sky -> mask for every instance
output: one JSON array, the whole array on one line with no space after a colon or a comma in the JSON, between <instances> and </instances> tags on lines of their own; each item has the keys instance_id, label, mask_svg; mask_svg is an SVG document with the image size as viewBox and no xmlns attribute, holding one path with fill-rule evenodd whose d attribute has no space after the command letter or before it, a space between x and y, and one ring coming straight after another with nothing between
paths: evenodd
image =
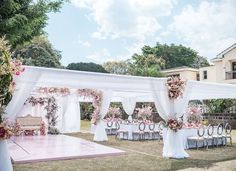
<instances>
[{"instance_id":1,"label":"sky","mask_svg":"<svg viewBox=\"0 0 236 171\"><path fill-rule=\"evenodd\" d=\"M71 0L71 3L65 3L59 13L50 13L47 27L45 29L48 35L50 41L56 49L62 51L62 64L66 65L73 62L93 62L101 64L107 61L118 60L125 60L130 58L135 53L140 53L141 49L144 45L155 46L156 42L171 44L181 44L197 51L201 55L211 60L219 53L236 42L236 1L234 0L147 0Z\"/></svg>"}]
</instances>

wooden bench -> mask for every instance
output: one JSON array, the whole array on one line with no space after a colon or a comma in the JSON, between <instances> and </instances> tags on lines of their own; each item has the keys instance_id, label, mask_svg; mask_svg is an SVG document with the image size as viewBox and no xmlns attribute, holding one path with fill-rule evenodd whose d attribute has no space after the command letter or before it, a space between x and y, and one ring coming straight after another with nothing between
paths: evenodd
<instances>
[{"instance_id":1,"label":"wooden bench","mask_svg":"<svg viewBox=\"0 0 236 171\"><path fill-rule=\"evenodd\" d=\"M20 132L23 133L29 132L33 133L38 134L38 133L40 130L42 122L42 117L37 117L31 116L29 113L29 115L22 117L17 117L16 122L19 124L20 128Z\"/></svg>"}]
</instances>

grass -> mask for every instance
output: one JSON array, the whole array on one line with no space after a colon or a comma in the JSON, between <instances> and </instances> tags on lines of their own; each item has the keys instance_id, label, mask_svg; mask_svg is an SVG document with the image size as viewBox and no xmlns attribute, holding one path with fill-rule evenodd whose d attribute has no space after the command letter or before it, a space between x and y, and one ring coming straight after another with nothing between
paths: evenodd
<instances>
[{"instance_id":1,"label":"grass","mask_svg":"<svg viewBox=\"0 0 236 171\"><path fill-rule=\"evenodd\" d=\"M90 132L90 130L91 122L87 120L81 120L81 131L84 132Z\"/></svg>"},{"instance_id":2,"label":"grass","mask_svg":"<svg viewBox=\"0 0 236 171\"><path fill-rule=\"evenodd\" d=\"M134 171L138 170L142 171L154 171L161 170L168 171L181 169L198 168L210 168L214 166L216 162L231 160L236 160L236 144L232 144L234 145L225 147L205 149L195 150L187 150L191 158L178 160L176 159L168 159L162 158L162 149L163 145L162 142L154 141L144 141L140 142L134 141L121 141L114 138L114 136L109 136L109 142L101 142L101 144L127 151L126 155L116 156L100 157L96 158L84 159L73 160L55 161L45 162L30 164L14 164L14 171L110 171L110 170L114 171L118 170L125 171ZM68 134L68 135L82 138L87 140L92 141L93 135L86 133L78 133L74 134ZM236 129L232 133L235 139L236 137ZM81 125L88 125L88 123L82 123ZM86 130L90 130L85 126ZM236 139L233 140L236 142ZM233 166L236 168L236 165Z\"/></svg>"}]
</instances>

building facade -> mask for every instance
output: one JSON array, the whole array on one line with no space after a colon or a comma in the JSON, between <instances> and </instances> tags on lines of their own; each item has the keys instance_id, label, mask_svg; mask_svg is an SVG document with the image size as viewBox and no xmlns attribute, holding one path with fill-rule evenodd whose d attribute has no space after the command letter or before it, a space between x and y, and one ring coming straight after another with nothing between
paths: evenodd
<instances>
[{"instance_id":1,"label":"building facade","mask_svg":"<svg viewBox=\"0 0 236 171\"><path fill-rule=\"evenodd\" d=\"M200 68L199 71L200 81L216 82L221 83L225 83L236 84L236 42L235 44L226 49L217 55L216 58L215 58L210 61L214 64L212 66Z\"/></svg>"},{"instance_id":2,"label":"building facade","mask_svg":"<svg viewBox=\"0 0 236 171\"><path fill-rule=\"evenodd\" d=\"M161 71L167 76L179 76L185 79L192 80L204 81L208 82L225 83L236 84L236 42L235 44L226 49L220 53L214 58L211 60L212 64L211 66L205 67L204 67L197 69L192 68L183 66L184 67L173 68Z\"/></svg>"},{"instance_id":3,"label":"building facade","mask_svg":"<svg viewBox=\"0 0 236 171\"><path fill-rule=\"evenodd\" d=\"M189 80L199 80L199 70L194 68L184 66L182 67L171 68L166 70L162 70L162 74L163 72L166 77L176 76L179 76L184 79Z\"/></svg>"}]
</instances>

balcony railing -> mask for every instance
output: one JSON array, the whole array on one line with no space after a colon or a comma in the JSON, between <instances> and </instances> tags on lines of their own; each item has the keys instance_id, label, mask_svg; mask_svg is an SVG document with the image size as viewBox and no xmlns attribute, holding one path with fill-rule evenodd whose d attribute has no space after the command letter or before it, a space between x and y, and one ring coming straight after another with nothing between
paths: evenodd
<instances>
[{"instance_id":1,"label":"balcony railing","mask_svg":"<svg viewBox=\"0 0 236 171\"><path fill-rule=\"evenodd\" d=\"M236 79L236 71L228 71L230 72L226 72L226 80L232 79Z\"/></svg>"}]
</instances>

